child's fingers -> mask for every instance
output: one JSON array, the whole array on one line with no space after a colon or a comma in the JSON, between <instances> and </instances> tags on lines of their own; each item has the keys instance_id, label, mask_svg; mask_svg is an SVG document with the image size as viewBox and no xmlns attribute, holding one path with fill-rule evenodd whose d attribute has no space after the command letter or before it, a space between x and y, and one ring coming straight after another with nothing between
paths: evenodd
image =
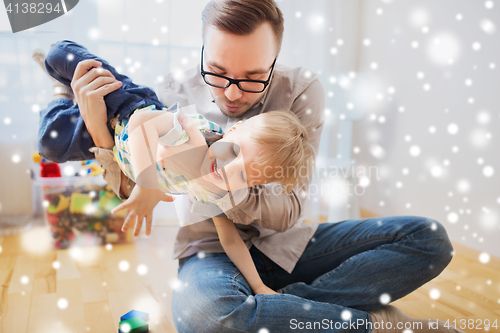
<instances>
[{"instance_id":1,"label":"child's fingers","mask_svg":"<svg viewBox=\"0 0 500 333\"><path fill-rule=\"evenodd\" d=\"M136 224L134 232L134 236L138 236L143 223L144 216L142 215L138 215L136 220Z\"/></svg>"},{"instance_id":2,"label":"child's fingers","mask_svg":"<svg viewBox=\"0 0 500 333\"><path fill-rule=\"evenodd\" d=\"M136 219L136 214L132 212L130 212L125 220L121 230L124 232L129 229L130 226L133 225L133 224Z\"/></svg>"},{"instance_id":3,"label":"child's fingers","mask_svg":"<svg viewBox=\"0 0 500 333\"><path fill-rule=\"evenodd\" d=\"M115 214L120 211L124 209L128 208L129 204L126 202L128 201L124 202L117 206L113 209L111 211L112 214Z\"/></svg>"},{"instance_id":4,"label":"child's fingers","mask_svg":"<svg viewBox=\"0 0 500 333\"><path fill-rule=\"evenodd\" d=\"M146 215L146 234L148 237L151 233L152 223L152 215L150 214L148 215Z\"/></svg>"},{"instance_id":5,"label":"child's fingers","mask_svg":"<svg viewBox=\"0 0 500 333\"><path fill-rule=\"evenodd\" d=\"M172 202L176 199L172 196L170 196L163 193L163 197L162 195L161 201L168 202Z\"/></svg>"}]
</instances>

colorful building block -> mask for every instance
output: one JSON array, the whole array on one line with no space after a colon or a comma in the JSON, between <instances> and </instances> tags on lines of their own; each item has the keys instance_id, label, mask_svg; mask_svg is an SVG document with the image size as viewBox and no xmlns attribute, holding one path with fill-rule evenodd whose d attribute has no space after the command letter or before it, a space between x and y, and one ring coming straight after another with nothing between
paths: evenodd
<instances>
[{"instance_id":1,"label":"colorful building block","mask_svg":"<svg viewBox=\"0 0 500 333\"><path fill-rule=\"evenodd\" d=\"M148 324L142 319L140 318L132 318L120 322L119 324L119 328L118 332L121 333L139 333L148 332L149 330Z\"/></svg>"},{"instance_id":2,"label":"colorful building block","mask_svg":"<svg viewBox=\"0 0 500 333\"><path fill-rule=\"evenodd\" d=\"M131 310L131 311L124 315L120 319L119 328L118 333L141 333L150 331L148 325L146 321L149 317L148 313L143 312L135 310Z\"/></svg>"},{"instance_id":3,"label":"colorful building block","mask_svg":"<svg viewBox=\"0 0 500 333\"><path fill-rule=\"evenodd\" d=\"M149 319L149 315L148 313L135 310L131 310L120 318L121 321L136 317L138 317L144 320L144 321L148 321Z\"/></svg>"},{"instance_id":4,"label":"colorful building block","mask_svg":"<svg viewBox=\"0 0 500 333\"><path fill-rule=\"evenodd\" d=\"M83 214L85 213L85 209L87 205L91 204L92 200L90 196L88 194L80 193L72 193L71 197L70 210L71 214L78 213Z\"/></svg>"},{"instance_id":5,"label":"colorful building block","mask_svg":"<svg viewBox=\"0 0 500 333\"><path fill-rule=\"evenodd\" d=\"M53 196L49 206L47 207L47 211L52 214L57 214L62 211L67 209L69 207L70 199L70 198L60 194Z\"/></svg>"}]
</instances>

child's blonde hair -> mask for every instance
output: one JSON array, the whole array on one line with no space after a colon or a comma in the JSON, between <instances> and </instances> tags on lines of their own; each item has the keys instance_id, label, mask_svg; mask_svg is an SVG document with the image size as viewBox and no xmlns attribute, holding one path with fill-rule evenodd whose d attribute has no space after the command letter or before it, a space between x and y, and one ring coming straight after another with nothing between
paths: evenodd
<instances>
[{"instance_id":1,"label":"child's blonde hair","mask_svg":"<svg viewBox=\"0 0 500 333\"><path fill-rule=\"evenodd\" d=\"M270 166L273 171L271 175L262 170L266 183L276 181L284 186L286 192L290 192L296 185L300 186L307 182L312 174L314 167L315 153L308 141L309 136L307 130L294 113L287 110L278 110L263 113L249 119L244 123L248 122L252 129L253 135L252 140L267 150L261 152L254 161L259 167L266 166Z\"/></svg>"}]
</instances>

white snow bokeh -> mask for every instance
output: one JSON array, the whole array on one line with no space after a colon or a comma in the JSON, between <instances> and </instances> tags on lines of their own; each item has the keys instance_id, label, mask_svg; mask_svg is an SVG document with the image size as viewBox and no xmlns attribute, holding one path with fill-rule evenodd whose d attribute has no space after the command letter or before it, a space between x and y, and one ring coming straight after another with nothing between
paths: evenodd
<instances>
[{"instance_id":1,"label":"white snow bokeh","mask_svg":"<svg viewBox=\"0 0 500 333\"><path fill-rule=\"evenodd\" d=\"M432 289L431 290L429 294L430 298L434 300L438 299L441 295L440 291L439 290L439 289L434 288Z\"/></svg>"},{"instance_id":2,"label":"white snow bokeh","mask_svg":"<svg viewBox=\"0 0 500 333\"><path fill-rule=\"evenodd\" d=\"M429 24L430 22L430 13L424 8L415 8L410 11L410 21L411 25L415 28L420 28Z\"/></svg>"},{"instance_id":3,"label":"white snow bokeh","mask_svg":"<svg viewBox=\"0 0 500 333\"><path fill-rule=\"evenodd\" d=\"M491 211L488 209L483 209L479 214L479 225L485 230L492 231L498 229L499 223L499 217L496 211Z\"/></svg>"},{"instance_id":4,"label":"white snow bokeh","mask_svg":"<svg viewBox=\"0 0 500 333\"><path fill-rule=\"evenodd\" d=\"M123 260L119 262L118 266L120 270L124 272L129 270L128 269L130 268L130 264L127 260Z\"/></svg>"},{"instance_id":5,"label":"white snow bokeh","mask_svg":"<svg viewBox=\"0 0 500 333\"><path fill-rule=\"evenodd\" d=\"M379 299L381 304L386 305L390 303L391 302L391 298L389 294L388 293L385 293L381 294L381 295Z\"/></svg>"},{"instance_id":6,"label":"white snow bokeh","mask_svg":"<svg viewBox=\"0 0 500 333\"><path fill-rule=\"evenodd\" d=\"M140 275L146 275L148 271L148 267L144 264L141 264L137 266L137 273Z\"/></svg>"},{"instance_id":7,"label":"white snow bokeh","mask_svg":"<svg viewBox=\"0 0 500 333\"><path fill-rule=\"evenodd\" d=\"M480 26L483 31L487 34L493 34L496 32L496 28L495 24L491 21L487 19L482 19L480 22Z\"/></svg>"},{"instance_id":8,"label":"white snow bokeh","mask_svg":"<svg viewBox=\"0 0 500 333\"><path fill-rule=\"evenodd\" d=\"M439 66L447 66L450 64L450 60L455 61L460 57L461 53L461 46L460 39L451 32L440 32L431 36L427 41L427 55L429 60L433 63Z\"/></svg>"},{"instance_id":9,"label":"white snow bokeh","mask_svg":"<svg viewBox=\"0 0 500 333\"><path fill-rule=\"evenodd\" d=\"M67 299L63 298L61 298L57 300L57 307L62 310L66 309L68 307L68 303Z\"/></svg>"},{"instance_id":10,"label":"white snow bokeh","mask_svg":"<svg viewBox=\"0 0 500 333\"><path fill-rule=\"evenodd\" d=\"M341 313L341 319L345 321L347 321L351 319L352 317L352 312L349 310L343 310Z\"/></svg>"},{"instance_id":11,"label":"white snow bokeh","mask_svg":"<svg viewBox=\"0 0 500 333\"><path fill-rule=\"evenodd\" d=\"M313 13L309 16L308 21L308 26L311 32L314 33L321 32L324 30L326 23L325 17L321 14L317 13Z\"/></svg>"},{"instance_id":12,"label":"white snow bokeh","mask_svg":"<svg viewBox=\"0 0 500 333\"><path fill-rule=\"evenodd\" d=\"M487 253L484 252L479 255L479 261L484 264L487 264L490 260L490 255Z\"/></svg>"},{"instance_id":13,"label":"white snow bokeh","mask_svg":"<svg viewBox=\"0 0 500 333\"><path fill-rule=\"evenodd\" d=\"M29 277L25 276L21 276L20 280L21 284L28 284L30 280Z\"/></svg>"}]
</instances>

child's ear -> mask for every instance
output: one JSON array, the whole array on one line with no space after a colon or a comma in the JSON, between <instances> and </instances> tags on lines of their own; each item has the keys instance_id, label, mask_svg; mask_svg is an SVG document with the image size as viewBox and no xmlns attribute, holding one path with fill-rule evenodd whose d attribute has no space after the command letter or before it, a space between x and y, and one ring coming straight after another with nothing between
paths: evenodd
<instances>
[{"instance_id":1,"label":"child's ear","mask_svg":"<svg viewBox=\"0 0 500 333\"><path fill-rule=\"evenodd\" d=\"M226 134L227 134L234 130L241 124L242 124L242 121L238 121L235 125L228 130Z\"/></svg>"}]
</instances>

